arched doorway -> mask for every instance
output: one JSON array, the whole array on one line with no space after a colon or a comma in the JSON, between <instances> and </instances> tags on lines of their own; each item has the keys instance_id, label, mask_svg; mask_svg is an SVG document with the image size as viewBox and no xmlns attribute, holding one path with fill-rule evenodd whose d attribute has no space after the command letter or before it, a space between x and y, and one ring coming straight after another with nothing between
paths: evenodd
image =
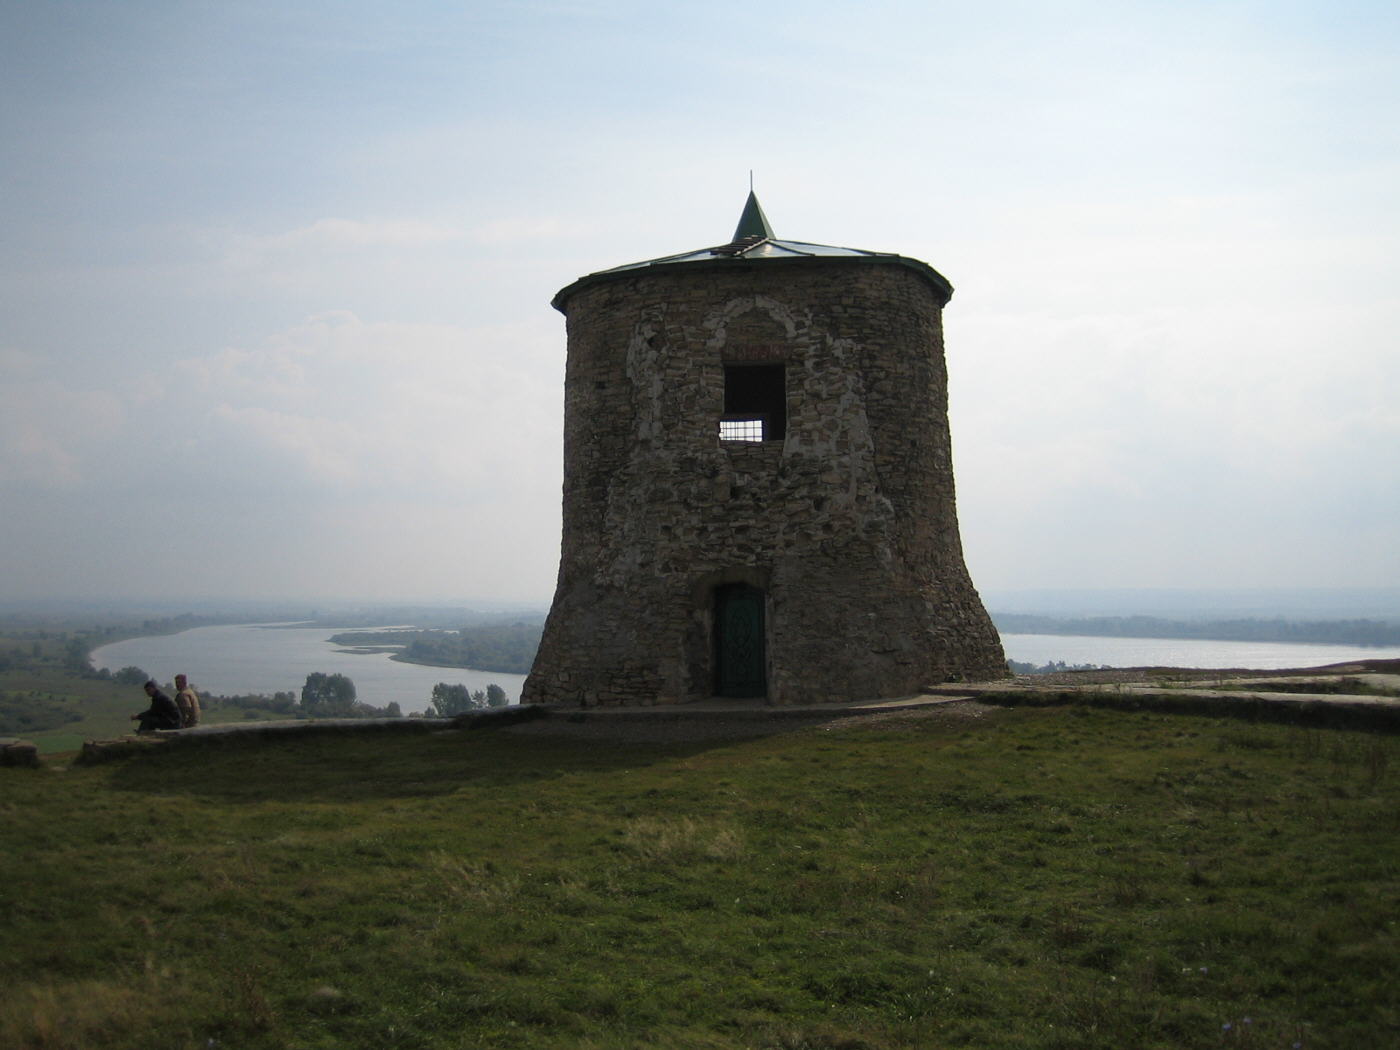
<instances>
[{"instance_id":1,"label":"arched doorway","mask_svg":"<svg viewBox=\"0 0 1400 1050\"><path fill-rule=\"evenodd\" d=\"M743 582L718 586L714 594L715 694L726 697L762 697L767 695L764 606L764 591Z\"/></svg>"}]
</instances>

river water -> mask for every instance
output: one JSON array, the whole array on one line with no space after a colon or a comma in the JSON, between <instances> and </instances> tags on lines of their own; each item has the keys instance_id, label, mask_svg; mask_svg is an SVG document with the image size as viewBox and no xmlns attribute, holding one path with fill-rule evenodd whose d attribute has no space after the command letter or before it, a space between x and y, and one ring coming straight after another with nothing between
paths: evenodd
<instances>
[{"instance_id":1,"label":"river water","mask_svg":"<svg viewBox=\"0 0 1400 1050\"><path fill-rule=\"evenodd\" d=\"M342 673L354 681L359 701L381 707L395 700L405 713L427 710L435 683L463 684L475 692L494 682L503 688L513 703L519 701L524 675L417 665L393 661L388 654L352 652L328 641L340 628L264 625L198 627L178 634L131 639L102 647L93 652L93 666L114 671L134 664L166 683L177 673L187 673L198 691L224 695L291 692L298 695L308 673ZM1400 658L1400 648L1276 643L1019 634L1003 634L1002 639L1008 659L1041 666L1052 661L1122 667L1245 668L1265 670L1317 666L1369 658Z\"/></svg>"},{"instance_id":2,"label":"river water","mask_svg":"<svg viewBox=\"0 0 1400 1050\"><path fill-rule=\"evenodd\" d=\"M1265 670L1314 667L1365 659L1400 659L1400 647L1374 647L1315 644L1054 635L1042 634L1002 634L1003 645L1007 659L1041 666L1057 660L1069 665L1089 664L1116 667L1169 667L1214 669L1239 668Z\"/></svg>"},{"instance_id":3,"label":"river water","mask_svg":"<svg viewBox=\"0 0 1400 1050\"><path fill-rule=\"evenodd\" d=\"M312 673L343 674L355 682L357 700L380 708L396 700L404 713L427 710L436 683L463 684L474 692L496 682L516 704L524 681L523 675L410 664L391 660L389 654L352 652L329 641L330 636L347 629L339 628L260 625L198 627L177 634L130 639L104 646L92 652L93 666L114 671L127 666L138 666L161 682L170 682L176 673L186 673L197 691L221 695L295 693L298 697L307 676Z\"/></svg>"}]
</instances>

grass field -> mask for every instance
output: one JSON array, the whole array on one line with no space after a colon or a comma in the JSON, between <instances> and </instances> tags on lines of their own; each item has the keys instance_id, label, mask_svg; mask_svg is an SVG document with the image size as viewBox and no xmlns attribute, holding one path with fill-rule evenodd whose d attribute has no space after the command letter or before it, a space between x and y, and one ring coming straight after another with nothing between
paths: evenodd
<instances>
[{"instance_id":1,"label":"grass field","mask_svg":"<svg viewBox=\"0 0 1400 1050\"><path fill-rule=\"evenodd\" d=\"M350 734L170 747L143 758L82 769L0 770L0 1046L174 1048L807 1048L1376 1048L1400 1045L1400 780L1400 737L1183 716L1073 708L994 710L979 718L799 729L756 739L658 746L507 732Z\"/></svg>"},{"instance_id":2,"label":"grass field","mask_svg":"<svg viewBox=\"0 0 1400 1050\"><path fill-rule=\"evenodd\" d=\"M211 621L187 615L161 620L117 620L93 623L92 618L54 617L13 614L0 616L0 737L20 738L35 744L41 754L59 754L79 749L86 740L115 738L134 731L130 716L150 706L139 683L125 684L91 674L89 654L96 645L147 634L172 632ZM221 704L216 698L204 697L202 720L205 724L280 717L265 711Z\"/></svg>"},{"instance_id":3,"label":"grass field","mask_svg":"<svg viewBox=\"0 0 1400 1050\"><path fill-rule=\"evenodd\" d=\"M42 754L59 754L78 750L86 740L114 738L132 733L135 725L129 716L147 708L150 703L140 687L94 678L85 678L58 667L0 671L0 706L33 712L38 728L22 724L10 725L6 734L33 742ZM284 717L261 711L222 707L213 698L204 698L202 724L212 724ZM73 713L71 722L55 716L54 711Z\"/></svg>"}]
</instances>

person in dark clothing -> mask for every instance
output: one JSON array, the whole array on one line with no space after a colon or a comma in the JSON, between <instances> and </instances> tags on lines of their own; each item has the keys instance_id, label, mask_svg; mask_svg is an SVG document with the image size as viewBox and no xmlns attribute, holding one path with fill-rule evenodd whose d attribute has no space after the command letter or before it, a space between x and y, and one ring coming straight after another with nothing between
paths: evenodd
<instances>
[{"instance_id":1,"label":"person in dark clothing","mask_svg":"<svg viewBox=\"0 0 1400 1050\"><path fill-rule=\"evenodd\" d=\"M131 716L132 720L138 721L137 732L148 732L159 729L179 729L181 725L181 717L179 709L175 702L157 686L154 680L145 682L144 689L152 704L146 711Z\"/></svg>"}]
</instances>

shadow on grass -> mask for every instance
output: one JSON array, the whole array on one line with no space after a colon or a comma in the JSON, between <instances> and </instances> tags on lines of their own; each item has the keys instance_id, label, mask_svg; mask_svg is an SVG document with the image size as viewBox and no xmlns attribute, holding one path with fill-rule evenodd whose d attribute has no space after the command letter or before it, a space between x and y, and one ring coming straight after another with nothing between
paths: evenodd
<instances>
[{"instance_id":1,"label":"shadow on grass","mask_svg":"<svg viewBox=\"0 0 1400 1050\"><path fill-rule=\"evenodd\" d=\"M1043 707L1072 706L1228 718L1259 723L1290 724L1304 727L1393 733L1400 732L1400 706L1339 701L1315 701L1267 700L1245 694L1225 696L1182 693L1115 693L1106 691L1081 689L1055 692L1005 690L984 692L979 698L985 703L1011 707Z\"/></svg>"},{"instance_id":2,"label":"shadow on grass","mask_svg":"<svg viewBox=\"0 0 1400 1050\"><path fill-rule=\"evenodd\" d=\"M657 762L683 759L716 748L740 744L798 726L798 722L761 733L752 731L681 742L657 743L560 734L520 736L503 731L471 732L458 731L389 732L373 727L302 733L280 737L234 734L186 740L174 746L156 746L106 765L112 789L231 802L261 803L269 801L340 802L444 796L468 785L504 791L579 773L644 768Z\"/></svg>"}]
</instances>

